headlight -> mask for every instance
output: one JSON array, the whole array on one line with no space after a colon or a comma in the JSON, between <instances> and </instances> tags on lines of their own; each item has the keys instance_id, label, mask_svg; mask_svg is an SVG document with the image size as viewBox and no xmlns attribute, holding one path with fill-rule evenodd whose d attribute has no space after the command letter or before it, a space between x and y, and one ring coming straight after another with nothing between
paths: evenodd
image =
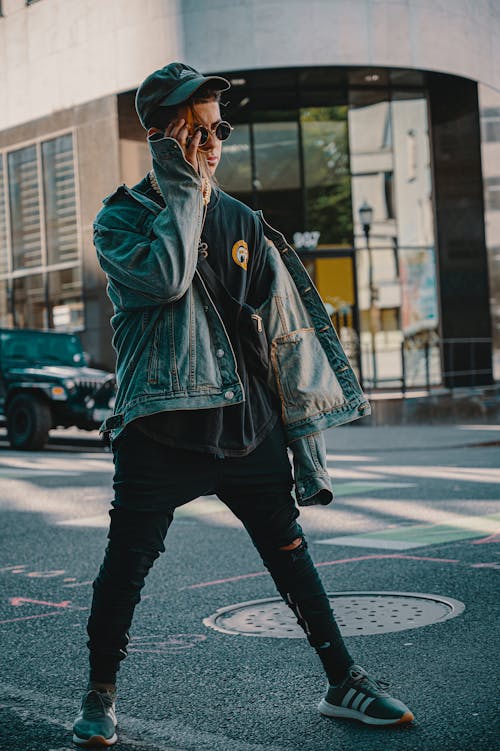
<instances>
[{"instance_id":1,"label":"headlight","mask_svg":"<svg viewBox=\"0 0 500 751\"><path fill-rule=\"evenodd\" d=\"M75 386L76 385L74 381L70 379L66 380L64 382L65 387L69 390L72 390Z\"/></svg>"},{"instance_id":2,"label":"headlight","mask_svg":"<svg viewBox=\"0 0 500 751\"><path fill-rule=\"evenodd\" d=\"M51 389L51 395L54 400L66 400L67 398L66 389L61 386L52 386Z\"/></svg>"}]
</instances>

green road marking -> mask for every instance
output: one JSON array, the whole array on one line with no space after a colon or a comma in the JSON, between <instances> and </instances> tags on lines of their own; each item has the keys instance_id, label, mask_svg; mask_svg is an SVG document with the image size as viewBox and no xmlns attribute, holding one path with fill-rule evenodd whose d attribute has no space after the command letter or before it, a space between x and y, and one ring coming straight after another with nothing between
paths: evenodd
<instances>
[{"instance_id":1,"label":"green road marking","mask_svg":"<svg viewBox=\"0 0 500 751\"><path fill-rule=\"evenodd\" d=\"M369 547L398 550L402 550L431 545L470 539L497 532L500 526L500 513L486 516L457 516L453 524L421 525L402 525L396 528L391 528L357 535L336 537L315 541L321 544L333 544L360 547Z\"/></svg>"},{"instance_id":2,"label":"green road marking","mask_svg":"<svg viewBox=\"0 0 500 751\"><path fill-rule=\"evenodd\" d=\"M80 476L83 472L63 469L24 468L7 468L9 469L0 468L0 477L6 479L32 479L36 477L65 476Z\"/></svg>"},{"instance_id":3,"label":"green road marking","mask_svg":"<svg viewBox=\"0 0 500 751\"><path fill-rule=\"evenodd\" d=\"M401 488L414 487L415 483L380 482L357 482L337 483L333 477L332 485L336 496L339 497L359 494L363 494L378 490L389 488Z\"/></svg>"}]
</instances>

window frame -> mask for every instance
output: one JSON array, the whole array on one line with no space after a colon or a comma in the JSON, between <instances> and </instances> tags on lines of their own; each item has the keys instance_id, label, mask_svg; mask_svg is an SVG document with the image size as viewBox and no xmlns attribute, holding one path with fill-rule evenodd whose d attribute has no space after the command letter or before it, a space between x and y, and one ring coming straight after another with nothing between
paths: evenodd
<instances>
[{"instance_id":1,"label":"window frame","mask_svg":"<svg viewBox=\"0 0 500 751\"><path fill-rule=\"evenodd\" d=\"M8 297L8 313L14 321L14 308L13 283L15 279L38 274L43 274L45 296L47 303L45 311L45 324L44 328L49 329L49 273L72 268L79 268L82 284L82 300L84 296L83 259L83 237L81 215L80 177L78 159L78 141L77 130L74 126L54 131L0 148L0 156L3 160L3 172L5 199L6 246L7 256L6 273L0 274L0 281L7 281ZM52 264L47 263L47 229L45 211L45 189L43 171L42 144L47 141L53 140L70 134L72 138L72 162L74 178L76 231L77 241L77 252L75 260ZM13 265L12 231L10 215L9 175L8 154L31 146L35 146L37 158L37 172L39 183L40 226L42 250L42 263L37 266L14 270ZM81 325L72 329L73 332L85 330L85 306Z\"/></svg>"}]
</instances>

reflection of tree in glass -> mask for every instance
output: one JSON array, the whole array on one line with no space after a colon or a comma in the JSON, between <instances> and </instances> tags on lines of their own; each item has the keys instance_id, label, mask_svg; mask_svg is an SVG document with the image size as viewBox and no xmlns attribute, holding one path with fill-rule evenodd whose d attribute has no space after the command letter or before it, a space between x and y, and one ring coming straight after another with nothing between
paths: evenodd
<instances>
[{"instance_id":1,"label":"reflection of tree in glass","mask_svg":"<svg viewBox=\"0 0 500 751\"><path fill-rule=\"evenodd\" d=\"M320 243L351 244L353 230L352 221L351 188L349 165L347 120L347 106L341 106L302 109L300 116L301 120L304 161L306 201L306 229L321 231Z\"/></svg>"},{"instance_id":2,"label":"reflection of tree in glass","mask_svg":"<svg viewBox=\"0 0 500 751\"><path fill-rule=\"evenodd\" d=\"M222 159L217 172L217 179L223 189L231 194L246 193L251 193L252 187L251 160L249 126L246 124L235 125L230 141L224 144L222 152Z\"/></svg>"}]
</instances>

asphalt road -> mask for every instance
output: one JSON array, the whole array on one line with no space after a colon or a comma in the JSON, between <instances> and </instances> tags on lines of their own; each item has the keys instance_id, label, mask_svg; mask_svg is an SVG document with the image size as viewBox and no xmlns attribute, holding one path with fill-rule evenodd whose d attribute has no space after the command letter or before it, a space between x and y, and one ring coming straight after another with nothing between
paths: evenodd
<instances>
[{"instance_id":1,"label":"asphalt road","mask_svg":"<svg viewBox=\"0 0 500 751\"><path fill-rule=\"evenodd\" d=\"M167 549L151 573L133 627L130 654L121 671L118 707L121 751L315 751L362 748L366 751L495 751L498 747L498 603L496 583L499 571L500 426L374 428L353 425L329 433L329 465L338 497L332 506L303 510L301 520L328 592L404 592L460 601L466 608L453 618L405 630L347 637L348 646L357 661L377 677L390 679L392 693L407 702L417 718L411 726L381 729L321 717L315 709L326 685L317 659L304 639L228 635L202 623L221 607L275 596L275 591L243 529L215 497L197 500L180 510L169 533ZM93 437L57 436L43 453L11 452L0 434L0 750L5 751L66 751L72 748L71 727L86 680L85 627L93 580L104 551L112 471L111 457Z\"/></svg>"}]
</instances>

